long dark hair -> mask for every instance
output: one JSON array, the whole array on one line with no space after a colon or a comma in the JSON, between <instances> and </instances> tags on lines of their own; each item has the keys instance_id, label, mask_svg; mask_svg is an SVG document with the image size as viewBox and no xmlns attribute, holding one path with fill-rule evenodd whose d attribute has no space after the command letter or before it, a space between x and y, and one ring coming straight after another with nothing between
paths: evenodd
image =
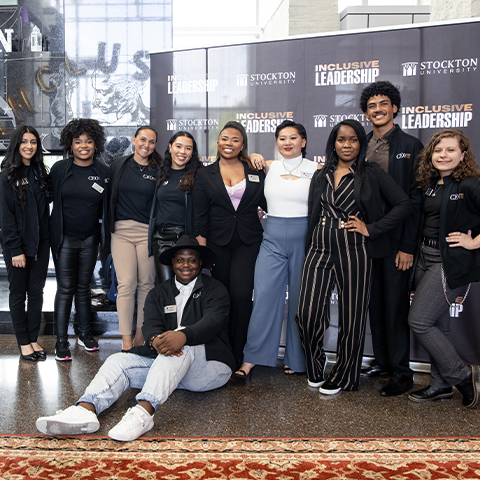
<instances>
[{"instance_id":1,"label":"long dark hair","mask_svg":"<svg viewBox=\"0 0 480 480\"><path fill-rule=\"evenodd\" d=\"M12 134L4 159L1 164L1 169L8 172L8 181L14 190L17 196L18 202L22 210L25 210L26 202L26 185L22 184L25 177L25 166L22 160L19 150L23 137L24 133L30 133L35 136L37 144L37 151L30 161L30 165L40 185L41 191L45 193L48 202L51 200L51 193L48 180L48 174L43 161L42 147L40 137L36 129L30 126L24 125L15 129Z\"/></svg>"},{"instance_id":2,"label":"long dark hair","mask_svg":"<svg viewBox=\"0 0 480 480\"><path fill-rule=\"evenodd\" d=\"M165 182L169 179L172 165L172 157L169 148L179 137L186 137L192 140L192 155L191 157L185 166L181 180L180 189L186 192L191 192L193 185L196 172L202 165L199 158L197 145L195 139L189 132L183 131L179 131L172 136L169 141L169 145L165 152L165 156L158 174L157 186Z\"/></svg>"},{"instance_id":3,"label":"long dark hair","mask_svg":"<svg viewBox=\"0 0 480 480\"><path fill-rule=\"evenodd\" d=\"M291 127L295 129L302 139L305 139L306 143L304 147L301 149L302 154L303 159L306 157L307 137L307 133L305 128L302 124L294 122L295 121L285 120L281 124L277 126L275 133L275 137L277 141L281 131L285 128Z\"/></svg>"},{"instance_id":4,"label":"long dark hair","mask_svg":"<svg viewBox=\"0 0 480 480\"><path fill-rule=\"evenodd\" d=\"M319 178L331 169L334 169L338 163L338 155L335 149L335 144L338 134L339 129L343 126L348 126L354 129L360 144L360 150L356 161L357 165L357 173L363 175L365 167L365 160L367 148L366 132L361 124L355 120L347 119L335 125L332 130L327 141L325 156L326 154L326 161L324 167L321 171Z\"/></svg>"},{"instance_id":5,"label":"long dark hair","mask_svg":"<svg viewBox=\"0 0 480 480\"><path fill-rule=\"evenodd\" d=\"M148 160L148 168L150 171L152 167L152 163L155 163L158 169L160 169L162 164L162 158L155 148L151 155L149 155ZM135 137L143 130L148 130L152 131L155 135L156 137L156 141L158 141L158 134L156 130L152 127L148 125L145 125L138 128L135 133L134 136Z\"/></svg>"},{"instance_id":6,"label":"long dark hair","mask_svg":"<svg viewBox=\"0 0 480 480\"><path fill-rule=\"evenodd\" d=\"M88 118L86 119L75 119L70 121L64 128L61 133L59 145L63 147L63 150L66 157L74 156L71 147L74 139L85 133L94 141L95 147L95 155L102 153L104 151L105 137L104 129L97 120Z\"/></svg>"}]
</instances>

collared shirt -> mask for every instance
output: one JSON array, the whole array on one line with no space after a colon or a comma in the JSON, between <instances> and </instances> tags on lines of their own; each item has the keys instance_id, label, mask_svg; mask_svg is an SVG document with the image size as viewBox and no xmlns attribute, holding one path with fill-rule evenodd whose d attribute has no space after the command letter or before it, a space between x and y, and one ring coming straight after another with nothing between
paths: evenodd
<instances>
[{"instance_id":1,"label":"collared shirt","mask_svg":"<svg viewBox=\"0 0 480 480\"><path fill-rule=\"evenodd\" d=\"M377 137L374 132L369 142L367 148L367 152L366 157L370 163L377 163L382 169L388 173L389 161L389 145L388 138L395 128L395 125L391 130L386 133L383 137Z\"/></svg>"},{"instance_id":2,"label":"collared shirt","mask_svg":"<svg viewBox=\"0 0 480 480\"><path fill-rule=\"evenodd\" d=\"M175 277L175 284L178 290L179 290L179 294L175 298L176 303L177 319L177 327L176 331L181 330L185 327L181 327L181 321L183 314L184 308L187 302L191 295L197 279L197 277L186 285L184 285L177 281Z\"/></svg>"}]
</instances>

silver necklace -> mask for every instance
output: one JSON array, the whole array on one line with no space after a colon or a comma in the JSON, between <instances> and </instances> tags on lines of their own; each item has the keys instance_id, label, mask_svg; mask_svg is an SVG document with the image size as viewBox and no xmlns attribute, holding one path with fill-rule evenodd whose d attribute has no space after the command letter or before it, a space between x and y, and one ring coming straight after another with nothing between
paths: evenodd
<instances>
[{"instance_id":1,"label":"silver necklace","mask_svg":"<svg viewBox=\"0 0 480 480\"><path fill-rule=\"evenodd\" d=\"M285 164L285 159L282 159L283 166L285 170L286 171L287 171L289 175L292 175L293 172L299 168L303 161L303 157L300 161L301 162L292 169L290 171Z\"/></svg>"},{"instance_id":2,"label":"silver necklace","mask_svg":"<svg viewBox=\"0 0 480 480\"><path fill-rule=\"evenodd\" d=\"M436 196L436 194L444 184L437 183L437 184L432 194L431 195L432 198Z\"/></svg>"}]
</instances>

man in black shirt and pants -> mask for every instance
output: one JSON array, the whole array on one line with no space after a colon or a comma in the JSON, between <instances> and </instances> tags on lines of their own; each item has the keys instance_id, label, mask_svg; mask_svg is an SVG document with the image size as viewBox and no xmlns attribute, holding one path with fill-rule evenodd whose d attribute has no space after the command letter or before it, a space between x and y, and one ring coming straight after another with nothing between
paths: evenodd
<instances>
[{"instance_id":1,"label":"man in black shirt and pants","mask_svg":"<svg viewBox=\"0 0 480 480\"><path fill-rule=\"evenodd\" d=\"M412 214L401 224L389 233L390 252L388 256L373 260L371 299L369 309L372 338L375 360L369 368L362 370L362 376L369 377L392 375L391 379L380 391L381 396L394 396L406 393L413 385L413 373L409 366L410 342L410 331L408 326L409 292L410 271L413 265L421 214L422 197L415 180L415 167L416 159L423 146L418 139L405 133L393 121L400 109L401 99L399 90L389 81L380 81L367 86L361 94L360 107L373 126L373 131L368 136L367 161L378 163L398 184L408 194L413 206Z\"/></svg>"}]
</instances>

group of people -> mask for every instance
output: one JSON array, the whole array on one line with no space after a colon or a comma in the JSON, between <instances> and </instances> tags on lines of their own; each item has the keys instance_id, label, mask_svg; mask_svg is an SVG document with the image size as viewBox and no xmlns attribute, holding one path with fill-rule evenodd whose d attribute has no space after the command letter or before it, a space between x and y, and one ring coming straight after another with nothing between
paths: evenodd
<instances>
[{"instance_id":1,"label":"group of people","mask_svg":"<svg viewBox=\"0 0 480 480\"><path fill-rule=\"evenodd\" d=\"M224 385L232 373L244 381L256 365L276 366L288 286L288 304L284 369L286 374L306 372L308 385L326 396L359 389L360 377L390 376L380 395L399 396L413 388L413 373L409 366L410 329L431 357L431 385L409 394L410 401L422 402L453 398L453 385L462 393L465 407L476 405L480 386L480 367L465 364L454 348L450 332L449 306L467 296L470 283L480 280L480 173L466 136L459 130L438 131L425 145L393 123L401 105L400 91L389 82L381 81L364 88L359 104L374 128L368 136L360 122L348 119L334 126L327 141L325 166L306 160L307 134L303 125L286 120L274 132L280 159L265 162L260 154L248 155L247 133L239 122L227 122L217 140L217 162L202 168L195 140L188 132L177 132L170 140L163 160L156 151L157 133L150 127L141 127L133 137L134 153L106 167L96 156L103 151L105 139L101 126L94 119L74 120L62 132L61 141L67 158L53 166L49 177L43 165L39 135L30 127L17 128L2 165L1 220L4 253L10 284L10 308L22 358L34 361L47 355L37 342L49 244L54 255L58 287L55 302L56 360L69 360L67 328L73 296L79 320L79 344L90 351L99 348L89 329L91 279L99 243L110 242L118 279L117 307L123 351L108 358L75 407L37 421L38 430L48 434L94 433L99 427L97 415L113 403L127 387L141 388L136 404L108 434L122 442L135 439L153 427L153 414L175 388L203 391ZM336 364L327 373L323 339L330 322L330 296L335 285L338 291L339 321ZM368 368L361 369L367 315L369 311L375 360ZM131 340L135 300L137 304L136 333ZM264 232L260 220L262 211L268 212ZM415 294L409 307L412 276L415 282ZM48 204L54 197L49 229ZM202 268L210 268L211 276L200 273Z\"/></svg>"}]
</instances>

